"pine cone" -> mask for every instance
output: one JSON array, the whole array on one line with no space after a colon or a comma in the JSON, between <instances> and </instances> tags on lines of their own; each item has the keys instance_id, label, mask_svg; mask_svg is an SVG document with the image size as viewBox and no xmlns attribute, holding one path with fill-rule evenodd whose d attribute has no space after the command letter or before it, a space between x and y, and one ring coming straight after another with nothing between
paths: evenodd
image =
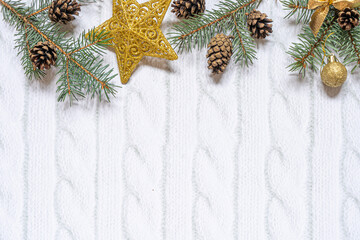
<instances>
[{"instance_id":1,"label":"pine cone","mask_svg":"<svg viewBox=\"0 0 360 240\"><path fill-rule=\"evenodd\" d=\"M212 72L218 74L223 72L228 64L232 55L232 43L231 39L234 37L230 36L227 36L223 34L218 34L214 37L213 37L208 45L209 50L208 50L207 54L208 62L208 68L213 70L212 71Z\"/></svg>"},{"instance_id":2,"label":"pine cone","mask_svg":"<svg viewBox=\"0 0 360 240\"><path fill-rule=\"evenodd\" d=\"M359 16L360 16L359 12L353 9L349 8L345 8L345 9L339 12L338 15L338 20L337 18L338 23L342 29L348 31L359 25Z\"/></svg>"},{"instance_id":3,"label":"pine cone","mask_svg":"<svg viewBox=\"0 0 360 240\"><path fill-rule=\"evenodd\" d=\"M248 28L251 33L251 36L258 39L263 39L271 33L272 33L272 24L269 24L273 21L270 19L268 19L266 14L261 12L254 9L252 12L245 14L248 16L247 21Z\"/></svg>"},{"instance_id":4,"label":"pine cone","mask_svg":"<svg viewBox=\"0 0 360 240\"><path fill-rule=\"evenodd\" d=\"M57 57L55 46L50 43L47 41L43 42L40 42L35 45L30 51L30 58L33 64L34 68L37 68L41 70L48 69L53 65L55 65L55 64Z\"/></svg>"},{"instance_id":5,"label":"pine cone","mask_svg":"<svg viewBox=\"0 0 360 240\"><path fill-rule=\"evenodd\" d=\"M79 15L80 7L81 5L76 2L76 0L54 0L52 3L48 12L48 15L51 21L56 22L60 22L64 24L66 24L76 18L72 15Z\"/></svg>"},{"instance_id":6,"label":"pine cone","mask_svg":"<svg viewBox=\"0 0 360 240\"><path fill-rule=\"evenodd\" d=\"M174 0L172 5L171 6L173 7L172 11L177 17L181 17L186 18L196 15L205 11L205 0Z\"/></svg>"}]
</instances>

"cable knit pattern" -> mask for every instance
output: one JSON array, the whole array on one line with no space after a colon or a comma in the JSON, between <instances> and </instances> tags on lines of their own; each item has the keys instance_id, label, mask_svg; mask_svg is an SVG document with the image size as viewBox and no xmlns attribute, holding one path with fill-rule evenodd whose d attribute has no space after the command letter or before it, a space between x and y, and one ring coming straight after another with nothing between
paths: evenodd
<instances>
[{"instance_id":1,"label":"cable knit pattern","mask_svg":"<svg viewBox=\"0 0 360 240\"><path fill-rule=\"evenodd\" d=\"M147 85L147 88L140 88L136 86L130 86L125 97L125 107L124 111L125 125L126 143L124 147L124 155L122 160L124 191L122 215L123 227L123 232L125 239L160 239L165 236L164 225L164 216L166 209L166 202L163 191L166 171L165 166L164 152L166 148L167 134L166 126L168 121L167 117L168 87L166 82L168 79L156 78L156 84L154 84L155 79L146 79L146 82L142 80L142 85ZM150 94L157 98L149 97ZM139 230L139 224L143 227Z\"/></svg>"},{"instance_id":2,"label":"cable knit pattern","mask_svg":"<svg viewBox=\"0 0 360 240\"><path fill-rule=\"evenodd\" d=\"M0 22L0 42L1 40L0 49L1 54L0 63L0 80L1 78L0 87L0 227L0 239L12 239L17 240L22 239L22 224L24 219L22 218L23 200L23 161L25 157L26 141L23 130L24 122L27 120L25 114L24 103L26 100L25 79L17 76L16 72L23 72L20 66L12 66L12 62L18 59L12 49L14 47L13 38L13 32L2 22ZM17 94L13 96L12 89L17 89ZM13 69L13 71L3 71L3 69ZM3 54L7 56L6 60L2 58ZM10 81L2 81L7 78Z\"/></svg>"},{"instance_id":3,"label":"cable knit pattern","mask_svg":"<svg viewBox=\"0 0 360 240\"><path fill-rule=\"evenodd\" d=\"M287 70L282 67L287 64L288 57L285 53L286 49L286 45L280 39L280 35L275 38L276 43L268 49L270 56L279 56L274 63L274 58L270 58L268 73L272 90L269 101L268 116L270 140L270 149L266 156L265 165L265 176L268 193L268 200L266 204L265 221L268 239L303 239L307 236L305 232L307 215L306 200L306 185L307 183L306 178L311 178L311 174L307 174L307 169L311 163L311 154L308 150L312 148L311 133L312 118L311 114L312 102L312 81L308 78L305 80L311 87L300 89L301 95L292 93L293 86L289 85L287 81L295 81L290 78L285 82L281 76L286 75ZM274 22L275 26L280 26L283 20L275 16ZM279 34L286 34L287 29L281 29ZM300 100L302 102L301 106L297 105Z\"/></svg>"},{"instance_id":4,"label":"cable knit pattern","mask_svg":"<svg viewBox=\"0 0 360 240\"><path fill-rule=\"evenodd\" d=\"M96 149L88 146L94 146L95 142L95 126L94 109L96 105L90 103L81 105L63 109L60 105L57 109L57 128L56 151L56 166L57 180L54 195L54 204L56 219L58 224L56 235L58 239L94 239L94 208L95 204L94 191L95 191L94 180L96 164ZM88 109L81 114L76 114L78 107ZM87 124L83 123L87 120Z\"/></svg>"},{"instance_id":5,"label":"cable knit pattern","mask_svg":"<svg viewBox=\"0 0 360 240\"><path fill-rule=\"evenodd\" d=\"M61 105L57 104L56 111L55 165L56 175L56 181L54 193L54 202L53 206L55 214L57 225L54 235L56 239L98 239L98 193L99 155L99 115L98 111L99 105L95 100L88 99L70 107L68 104ZM85 16L90 10L98 20L102 12L102 4L90 4L83 12ZM81 21L85 26L86 19ZM80 113L79 108L83 110Z\"/></svg>"},{"instance_id":6,"label":"cable knit pattern","mask_svg":"<svg viewBox=\"0 0 360 240\"><path fill-rule=\"evenodd\" d=\"M347 91L342 100L342 117L344 144L344 151L342 156L340 169L341 183L343 190L343 197L341 207L341 219L343 234L346 239L357 239L360 235L360 189L359 191L360 182L359 178L360 172L360 124L359 120L360 114L360 96L354 88L359 87L354 84L348 84L346 91ZM357 121L353 123L352 119L357 119ZM353 78L353 81L357 81Z\"/></svg>"},{"instance_id":7,"label":"cable knit pattern","mask_svg":"<svg viewBox=\"0 0 360 240\"><path fill-rule=\"evenodd\" d=\"M323 86L318 73L307 72L306 79L288 72L287 66L291 60L285 52L302 28L283 18L286 13L277 1L263 1L258 8L272 17L274 33L264 41L258 41L257 60L248 68L243 68L231 61L223 75L213 76L206 67L206 49L180 54L177 62L145 57L134 72L129 83L118 90L118 95L109 103L87 98L73 104L56 102L56 77L52 70L44 80L30 81L24 77L19 58L14 50L14 29L0 19L0 240L117 240L121 239L132 240L239 240L267 239L286 240L360 240L360 148L360 84L357 72L349 78L341 89L331 89ZM112 1L99 1L95 3L83 4L80 16L67 27L74 35L98 25L112 16ZM169 10L161 27L165 34L178 19ZM105 61L117 69L115 52L106 50ZM212 9L218 1L207 0L207 9Z\"/></svg>"},{"instance_id":8,"label":"cable knit pattern","mask_svg":"<svg viewBox=\"0 0 360 240\"><path fill-rule=\"evenodd\" d=\"M231 74L236 71L230 71L224 77L231 79L231 83L224 87L220 87L210 80L203 77L207 75L203 60L198 71L198 83L199 95L197 111L198 133L198 146L195 152L193 167L194 200L193 207L193 230L195 239L219 239L221 238L230 239L237 236L236 228L237 202L236 184L238 179L237 168L238 164L237 155L235 149L238 137L237 126L238 119L236 104L227 104L230 102L236 102L236 90L239 89L233 86L236 80Z\"/></svg>"},{"instance_id":9,"label":"cable knit pattern","mask_svg":"<svg viewBox=\"0 0 360 240\"><path fill-rule=\"evenodd\" d=\"M277 77L279 73L287 70L277 69L281 65L276 64L268 73L271 80L272 89L273 88L269 103L269 116L270 138L271 146L266 158L265 165L265 176L269 197L266 207L266 228L269 239L304 239L304 214L306 210L304 201L306 182L306 163L308 144L307 137L308 133L307 128L307 115L300 112L306 109L296 108L296 96L290 96L285 90L287 87L285 82L281 81L279 82ZM268 51L273 55L284 50L279 43L277 44ZM284 59L279 61L286 62L286 56L281 54Z\"/></svg>"}]
</instances>

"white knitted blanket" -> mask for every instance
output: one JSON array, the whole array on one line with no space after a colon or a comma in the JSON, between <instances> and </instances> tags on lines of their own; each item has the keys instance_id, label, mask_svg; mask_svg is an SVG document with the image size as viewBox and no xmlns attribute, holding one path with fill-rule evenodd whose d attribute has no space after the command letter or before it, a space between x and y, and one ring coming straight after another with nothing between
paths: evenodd
<instances>
[{"instance_id":1,"label":"white knitted blanket","mask_svg":"<svg viewBox=\"0 0 360 240\"><path fill-rule=\"evenodd\" d=\"M30 81L26 79L14 46L14 28L0 20L0 240L69 240L110 240L114 239L149 240L184 240L197 239L210 240L315 239L319 240L360 239L360 87L359 72L351 75L341 89L336 90L323 87L318 73L308 72L305 80L287 71L286 67L292 59L285 52L301 30L293 21L282 19L286 14L279 2L271 0L262 2L259 8L274 20L274 33L266 40L258 43L258 60L247 69L235 65L233 61L220 79L213 79L206 67L205 50L179 55L179 60L174 62L153 58L144 58L127 85L123 86L111 103L88 99L70 106L56 101L56 79L52 71L44 81ZM98 25L112 15L112 2L107 0L83 6L80 16L73 24L74 35ZM166 32L177 19L169 10L161 28ZM114 51L109 51L106 61L117 69ZM207 9L213 8L217 0L207 0Z\"/></svg>"}]
</instances>

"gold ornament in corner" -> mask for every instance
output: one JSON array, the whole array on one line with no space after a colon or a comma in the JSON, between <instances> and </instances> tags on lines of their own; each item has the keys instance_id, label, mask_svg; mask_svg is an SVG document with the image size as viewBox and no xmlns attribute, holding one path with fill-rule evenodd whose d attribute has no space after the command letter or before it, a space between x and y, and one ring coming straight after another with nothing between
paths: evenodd
<instances>
[{"instance_id":1,"label":"gold ornament in corner","mask_svg":"<svg viewBox=\"0 0 360 240\"><path fill-rule=\"evenodd\" d=\"M339 87L346 81L347 77L347 70L345 66L342 63L338 62L334 54L331 54L328 58L328 62L324 67L321 72L321 77L322 81L326 86L333 87Z\"/></svg>"}]
</instances>

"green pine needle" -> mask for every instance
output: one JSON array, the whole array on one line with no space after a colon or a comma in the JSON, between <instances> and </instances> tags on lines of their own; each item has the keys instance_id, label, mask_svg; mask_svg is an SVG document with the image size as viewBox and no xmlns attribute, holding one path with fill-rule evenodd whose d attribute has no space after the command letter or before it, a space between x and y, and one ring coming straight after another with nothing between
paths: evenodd
<instances>
[{"instance_id":1,"label":"green pine needle","mask_svg":"<svg viewBox=\"0 0 360 240\"><path fill-rule=\"evenodd\" d=\"M305 25L302 32L298 36L299 42L293 43L287 53L295 60L288 67L290 71L298 71L304 74L308 68L315 70L317 70L325 64L326 59L323 59L331 53L334 53L339 56L340 60L343 64L352 66L352 72L358 67L360 67L360 28L358 26L349 31L341 29L337 21L338 10L331 6L328 14L319 32L315 38L308 24L314 11L307 9L308 0L283 0L282 3L286 10L290 11L286 18L295 17L297 22Z\"/></svg>"},{"instance_id":2,"label":"green pine needle","mask_svg":"<svg viewBox=\"0 0 360 240\"><path fill-rule=\"evenodd\" d=\"M211 10L192 18L182 20L179 24L174 25L169 35L169 41L179 52L190 51L195 48L200 49L207 46L213 36L219 33L223 33L234 37L233 42L233 46L235 61L239 63L243 66L247 66L252 63L256 56L255 42L247 28L246 20L247 18L246 14L252 11L260 2L259 0L225 0L220 2L215 10Z\"/></svg>"},{"instance_id":3,"label":"green pine needle","mask_svg":"<svg viewBox=\"0 0 360 240\"><path fill-rule=\"evenodd\" d=\"M282 0L280 1L283 5L285 10L290 12L286 15L285 19L286 18L290 18L294 16L295 16L296 20L297 23L301 23L305 24L309 22L312 14L313 14L314 10L308 9L307 4L308 6L308 0Z\"/></svg>"},{"instance_id":4,"label":"green pine needle","mask_svg":"<svg viewBox=\"0 0 360 240\"><path fill-rule=\"evenodd\" d=\"M25 73L28 78L41 78L45 76L45 72L35 68L32 63L30 57L29 52L38 42L45 41L49 41L55 45L58 57L56 62L59 78L57 82L58 101L63 101L69 96L70 102L83 98L87 95L93 97L98 96L101 101L104 95L106 100L110 101L111 95L115 95L117 86L110 82L116 75L110 67L106 65L101 57L104 53L106 48L110 43L111 39L106 31L96 33L91 29L87 39L85 31L76 38L70 37L66 37L68 33L61 31L59 24L52 23L48 17L47 12L47 8L51 4L52 0L36 0L28 8L18 0L11 0L6 2L0 0L4 20L15 27L17 31L16 38L16 49L21 57L21 63L24 67Z\"/></svg>"}]
</instances>

